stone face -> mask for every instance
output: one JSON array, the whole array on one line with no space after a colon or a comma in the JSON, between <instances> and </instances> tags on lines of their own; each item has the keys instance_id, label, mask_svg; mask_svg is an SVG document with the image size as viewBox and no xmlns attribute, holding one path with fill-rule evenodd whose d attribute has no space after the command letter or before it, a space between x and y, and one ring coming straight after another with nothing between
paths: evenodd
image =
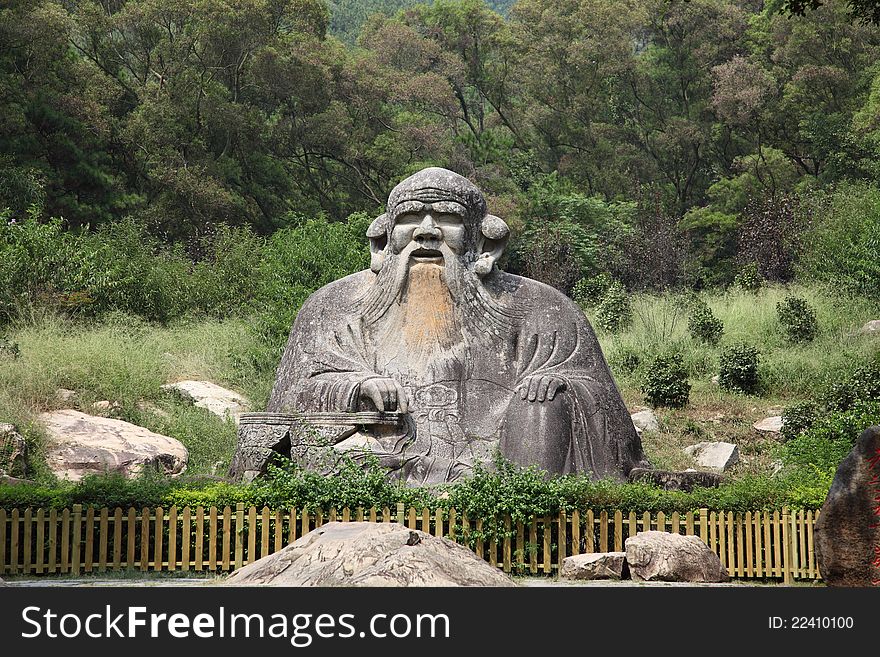
<instances>
[{"instance_id":1,"label":"stone face","mask_svg":"<svg viewBox=\"0 0 880 657\"><path fill-rule=\"evenodd\" d=\"M74 410L61 410L42 414L38 417L46 428L49 440L46 449L46 460L49 467L60 478L78 482L84 475L108 472L116 472L128 477L137 476L145 467L154 468L168 475L177 475L185 470L188 458L188 451L178 440L149 431L142 427L119 420L88 415Z\"/></svg>"},{"instance_id":2,"label":"stone face","mask_svg":"<svg viewBox=\"0 0 880 657\"><path fill-rule=\"evenodd\" d=\"M837 587L863 587L880 586L880 427L875 426L865 430L850 453L840 463L814 529L814 539L819 570L826 584Z\"/></svg>"},{"instance_id":3,"label":"stone face","mask_svg":"<svg viewBox=\"0 0 880 657\"><path fill-rule=\"evenodd\" d=\"M376 218L367 231L371 253L371 268L338 280L315 292L300 309L281 360L267 411L280 419L261 433L252 426L243 431L231 475L240 478L261 470L260 461L286 442L281 427L284 416L301 416L315 431L302 431L288 423L291 458L307 467L330 471L342 452L360 462L374 455L396 479L415 485L451 482L469 474L477 466L491 466L496 450L517 465L536 465L552 474L581 473L624 480L631 467L645 464L640 439L614 382L593 331L581 309L563 294L542 283L500 271L496 265L510 237L505 221L488 213L483 193L465 178L445 169L429 168L401 182L390 194L386 213ZM359 412L393 414L393 421L360 421Z\"/></svg>"},{"instance_id":4,"label":"stone face","mask_svg":"<svg viewBox=\"0 0 880 657\"><path fill-rule=\"evenodd\" d=\"M729 577L718 556L696 536L686 536L660 531L639 532L625 541L626 557L632 579L646 581L707 582L728 582Z\"/></svg>"},{"instance_id":5,"label":"stone face","mask_svg":"<svg viewBox=\"0 0 880 657\"><path fill-rule=\"evenodd\" d=\"M448 539L434 537L424 532L408 529L396 523L330 522L310 532L276 553L258 560L234 572L225 582L233 586L360 587L395 587L412 586L435 587L473 586L514 586L514 582L497 568L488 564L466 548Z\"/></svg>"},{"instance_id":6,"label":"stone face","mask_svg":"<svg viewBox=\"0 0 880 657\"><path fill-rule=\"evenodd\" d=\"M678 490L689 492L696 487L718 487L725 479L718 473L692 470L678 471L667 471L642 468L635 468L629 472L629 482L636 482L640 481L651 483L666 490Z\"/></svg>"},{"instance_id":7,"label":"stone face","mask_svg":"<svg viewBox=\"0 0 880 657\"><path fill-rule=\"evenodd\" d=\"M660 428L655 414L649 409L631 414L631 418L635 427L637 432L640 434L644 431L657 432Z\"/></svg>"},{"instance_id":8,"label":"stone face","mask_svg":"<svg viewBox=\"0 0 880 657\"><path fill-rule=\"evenodd\" d=\"M163 385L163 389L173 391L196 406L205 409L223 419L230 419L237 423L241 414L249 410L251 404L246 398L239 394L208 381L187 380Z\"/></svg>"},{"instance_id":9,"label":"stone face","mask_svg":"<svg viewBox=\"0 0 880 657\"><path fill-rule=\"evenodd\" d=\"M860 329L859 333L865 335L876 335L880 334L880 320L870 320Z\"/></svg>"},{"instance_id":10,"label":"stone face","mask_svg":"<svg viewBox=\"0 0 880 657\"><path fill-rule=\"evenodd\" d=\"M27 445L25 440L17 431L14 425L7 423L0 423L0 475L8 475L14 477L20 477L27 473Z\"/></svg>"},{"instance_id":11,"label":"stone face","mask_svg":"<svg viewBox=\"0 0 880 657\"><path fill-rule=\"evenodd\" d=\"M739 461L739 453L738 448L735 444L723 442L701 442L694 445L684 448L684 452L693 457L700 467L707 468L716 472L723 472L734 465Z\"/></svg>"},{"instance_id":12,"label":"stone face","mask_svg":"<svg viewBox=\"0 0 880 657\"><path fill-rule=\"evenodd\" d=\"M628 573L625 552L612 552L608 553L602 553L584 554L567 557L563 560L563 564L559 574L560 578L578 580L613 579L617 580L624 579Z\"/></svg>"},{"instance_id":13,"label":"stone face","mask_svg":"<svg viewBox=\"0 0 880 657\"><path fill-rule=\"evenodd\" d=\"M782 417L777 415L765 418L753 424L753 428L757 431L765 433L776 434L780 433L783 423Z\"/></svg>"}]
</instances>

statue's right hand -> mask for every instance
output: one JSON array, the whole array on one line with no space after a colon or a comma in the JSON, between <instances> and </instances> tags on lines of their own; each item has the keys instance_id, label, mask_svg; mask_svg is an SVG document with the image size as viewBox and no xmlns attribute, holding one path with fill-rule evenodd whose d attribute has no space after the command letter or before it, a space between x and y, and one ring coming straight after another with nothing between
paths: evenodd
<instances>
[{"instance_id":1,"label":"statue's right hand","mask_svg":"<svg viewBox=\"0 0 880 657\"><path fill-rule=\"evenodd\" d=\"M359 397L361 402L370 401L375 407L377 411L392 411L397 410L402 413L407 413L407 401L405 391L394 379L386 377L376 377L363 382L360 387Z\"/></svg>"}]
</instances>

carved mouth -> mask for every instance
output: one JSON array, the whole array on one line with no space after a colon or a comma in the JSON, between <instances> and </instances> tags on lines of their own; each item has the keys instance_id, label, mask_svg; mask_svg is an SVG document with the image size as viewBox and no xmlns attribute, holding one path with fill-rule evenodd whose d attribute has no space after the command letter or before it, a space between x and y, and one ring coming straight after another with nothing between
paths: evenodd
<instances>
[{"instance_id":1,"label":"carved mouth","mask_svg":"<svg viewBox=\"0 0 880 657\"><path fill-rule=\"evenodd\" d=\"M444 257L441 251L434 249L419 248L411 252L411 257L418 262L422 262L443 263Z\"/></svg>"}]
</instances>

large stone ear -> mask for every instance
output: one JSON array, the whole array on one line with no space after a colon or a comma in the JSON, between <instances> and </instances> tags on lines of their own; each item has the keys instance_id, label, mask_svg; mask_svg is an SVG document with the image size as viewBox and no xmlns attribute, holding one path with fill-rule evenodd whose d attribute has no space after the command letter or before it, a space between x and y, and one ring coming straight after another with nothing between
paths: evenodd
<instances>
[{"instance_id":1,"label":"large stone ear","mask_svg":"<svg viewBox=\"0 0 880 657\"><path fill-rule=\"evenodd\" d=\"M366 232L370 245L370 251L371 257L370 268L375 274L380 271L385 258L388 241L388 223L389 219L387 213L383 213L371 223Z\"/></svg>"},{"instance_id":2,"label":"large stone ear","mask_svg":"<svg viewBox=\"0 0 880 657\"><path fill-rule=\"evenodd\" d=\"M490 272L503 253L510 235L510 230L507 224L501 218L494 215L489 214L484 217L481 226L481 232L479 248L480 255L474 267L474 271L479 276L484 276Z\"/></svg>"}]
</instances>

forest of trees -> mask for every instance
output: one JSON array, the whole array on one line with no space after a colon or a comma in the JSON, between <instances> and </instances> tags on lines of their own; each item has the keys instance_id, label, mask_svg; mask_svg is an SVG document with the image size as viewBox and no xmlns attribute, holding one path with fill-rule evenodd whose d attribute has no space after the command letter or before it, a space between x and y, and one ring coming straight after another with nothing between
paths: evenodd
<instances>
[{"instance_id":1,"label":"forest of trees","mask_svg":"<svg viewBox=\"0 0 880 657\"><path fill-rule=\"evenodd\" d=\"M531 240L515 243L509 266L568 290L577 279L605 270L632 287L728 284L743 263L755 261L766 277L784 281L794 275L792 252L805 225L833 212L835 190L847 185L875 204L874 185L880 184L880 29L852 12L866 3L739 0L529 0L510 1L444 0L422 5L404 0L235 0L10 0L0 10L0 202L7 220L59 217L65 230L93 230L129 217L161 241L187 245L225 224L266 235L312 218L337 223L357 212L377 213L397 180L427 165L445 166L468 176L489 193L490 207ZM573 264L547 268L548 260Z\"/></svg>"}]
</instances>

